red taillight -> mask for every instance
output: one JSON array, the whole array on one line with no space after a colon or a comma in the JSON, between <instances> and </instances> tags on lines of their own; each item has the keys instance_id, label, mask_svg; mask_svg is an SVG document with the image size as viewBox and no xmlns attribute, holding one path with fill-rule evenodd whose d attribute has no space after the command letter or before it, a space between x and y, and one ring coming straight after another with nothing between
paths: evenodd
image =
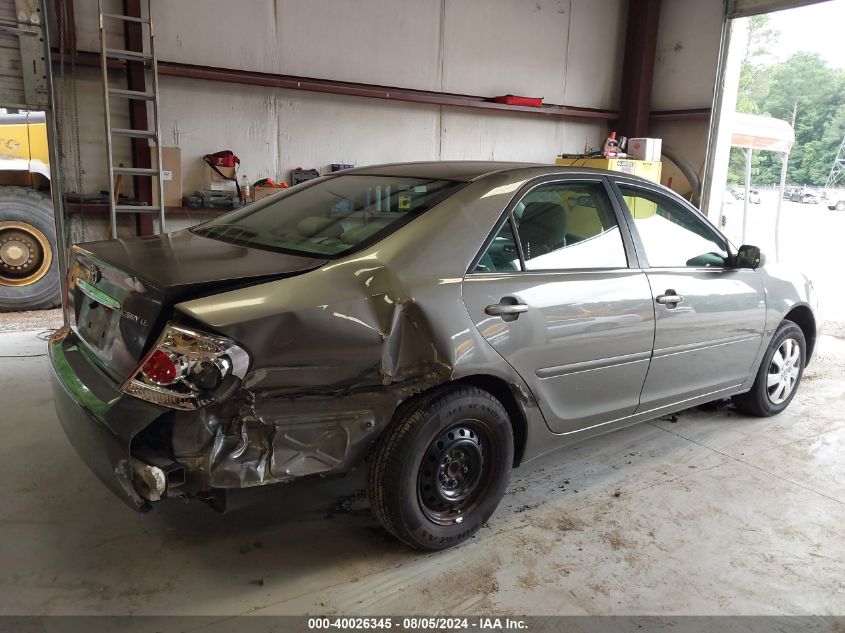
<instances>
[{"instance_id":1,"label":"red taillight","mask_svg":"<svg viewBox=\"0 0 845 633\"><path fill-rule=\"evenodd\" d=\"M230 339L186 328L169 322L151 351L139 364L121 387L121 391L143 400L176 409L194 410L214 402L216 398L226 399L246 374L250 360L247 352ZM224 384L229 386L225 389L221 389Z\"/></svg>"},{"instance_id":2,"label":"red taillight","mask_svg":"<svg viewBox=\"0 0 845 633\"><path fill-rule=\"evenodd\" d=\"M177 368L175 364L168 354L160 350L156 350L150 356L144 365L141 370L146 377L156 384L162 386L171 384L176 380L177 374Z\"/></svg>"}]
</instances>

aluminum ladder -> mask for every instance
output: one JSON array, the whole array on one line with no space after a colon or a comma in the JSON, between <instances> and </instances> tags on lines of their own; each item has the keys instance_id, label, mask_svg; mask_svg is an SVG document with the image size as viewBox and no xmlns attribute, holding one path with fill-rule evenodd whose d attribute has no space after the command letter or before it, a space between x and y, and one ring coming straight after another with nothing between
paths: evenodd
<instances>
[{"instance_id":1,"label":"aluminum ladder","mask_svg":"<svg viewBox=\"0 0 845 633\"><path fill-rule=\"evenodd\" d=\"M165 211L163 189L162 158L160 137L157 61L153 26L151 21L150 0L146 2L146 18L103 12L103 0L98 0L101 59L109 180L110 234L112 239L117 238L117 215L125 213L158 213L159 231L165 233ZM156 167L149 168L114 166L113 143L115 137L148 139L154 143L156 150ZM115 176L146 177L152 178L158 192L158 206L120 205L115 195ZM139 100L152 104L152 118L148 120L149 129L143 130L112 127L110 106L112 96L129 100ZM114 87L109 82L109 59L124 62L139 62L144 64L144 74L150 70L152 91L143 92ZM120 25L121 31L127 22L138 23L142 31L143 52L112 48L108 47L106 26L109 22Z\"/></svg>"}]
</instances>

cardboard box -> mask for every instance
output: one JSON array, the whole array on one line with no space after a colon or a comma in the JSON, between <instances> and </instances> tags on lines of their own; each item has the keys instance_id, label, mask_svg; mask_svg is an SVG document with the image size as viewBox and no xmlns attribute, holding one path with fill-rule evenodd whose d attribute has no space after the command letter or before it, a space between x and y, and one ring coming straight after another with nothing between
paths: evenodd
<instances>
[{"instance_id":1,"label":"cardboard box","mask_svg":"<svg viewBox=\"0 0 845 633\"><path fill-rule=\"evenodd\" d=\"M258 186L253 188L252 195L252 200L255 202L274 194L285 190L285 188L275 187Z\"/></svg>"},{"instance_id":2,"label":"cardboard box","mask_svg":"<svg viewBox=\"0 0 845 633\"><path fill-rule=\"evenodd\" d=\"M221 179L210 180L205 190L216 191L236 192L237 189L235 181Z\"/></svg>"},{"instance_id":3,"label":"cardboard box","mask_svg":"<svg viewBox=\"0 0 845 633\"><path fill-rule=\"evenodd\" d=\"M181 163L181 149L177 147L161 147L162 159L162 179L165 207L182 207L182 186ZM151 164L154 169L157 165L157 153L154 146L151 150ZM158 206L158 189L154 181L153 188L153 206Z\"/></svg>"},{"instance_id":4,"label":"cardboard box","mask_svg":"<svg viewBox=\"0 0 845 633\"><path fill-rule=\"evenodd\" d=\"M660 161L662 148L662 139L652 138L633 138L628 140L626 152L629 157L639 160L650 161Z\"/></svg>"},{"instance_id":5,"label":"cardboard box","mask_svg":"<svg viewBox=\"0 0 845 633\"><path fill-rule=\"evenodd\" d=\"M227 178L223 178L206 163L204 163L206 189L214 190L211 183L224 181L225 183L228 178L234 178L236 173L235 167L230 167L218 166L217 169ZM233 180L229 180L229 182L234 182Z\"/></svg>"}]
</instances>

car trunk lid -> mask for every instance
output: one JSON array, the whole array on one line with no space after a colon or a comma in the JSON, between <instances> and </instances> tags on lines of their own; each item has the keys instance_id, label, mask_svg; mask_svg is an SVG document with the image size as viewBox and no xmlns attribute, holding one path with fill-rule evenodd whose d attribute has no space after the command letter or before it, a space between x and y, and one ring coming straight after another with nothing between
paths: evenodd
<instances>
[{"instance_id":1,"label":"car trunk lid","mask_svg":"<svg viewBox=\"0 0 845 633\"><path fill-rule=\"evenodd\" d=\"M236 288L299 274L318 268L327 260L261 250L203 237L187 230L173 234L124 240L113 240L74 246L67 277L70 282L68 299L73 328L102 368L117 381L125 380L158 336L172 312L171 307L178 302Z\"/></svg>"}]
</instances>

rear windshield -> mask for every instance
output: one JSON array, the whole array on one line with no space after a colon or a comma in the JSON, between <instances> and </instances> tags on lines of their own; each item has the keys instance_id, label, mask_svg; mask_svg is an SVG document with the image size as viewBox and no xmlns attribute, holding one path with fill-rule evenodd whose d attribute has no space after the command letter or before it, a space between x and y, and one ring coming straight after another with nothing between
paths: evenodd
<instances>
[{"instance_id":1,"label":"rear windshield","mask_svg":"<svg viewBox=\"0 0 845 633\"><path fill-rule=\"evenodd\" d=\"M345 255L382 239L413 218L418 216L464 186L463 182L429 179L347 174L298 185L280 195L275 195L191 229L199 235L233 243L276 251L333 258Z\"/></svg>"}]
</instances>

